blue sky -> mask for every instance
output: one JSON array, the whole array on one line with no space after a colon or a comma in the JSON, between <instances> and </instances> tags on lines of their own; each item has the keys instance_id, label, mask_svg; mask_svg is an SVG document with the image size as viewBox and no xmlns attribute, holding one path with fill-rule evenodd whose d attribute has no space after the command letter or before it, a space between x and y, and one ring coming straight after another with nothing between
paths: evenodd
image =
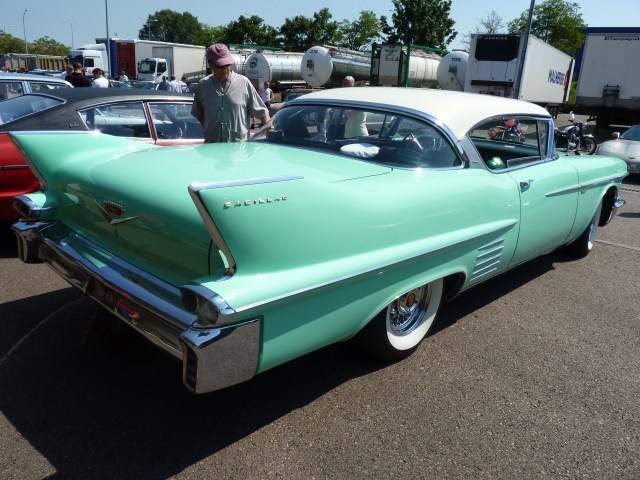
<instances>
[{"instance_id":1,"label":"blue sky","mask_svg":"<svg viewBox=\"0 0 640 480\"><path fill-rule=\"evenodd\" d=\"M182 0L178 2L163 0L108 0L109 10L109 27L111 35L123 38L135 38L147 15L163 8L191 12L202 22L212 25L224 24L243 14L247 15L256 14L264 18L267 23L277 27L281 25L286 17L292 17L299 14L309 16L321 8L328 7L336 19L355 19L361 9L371 9L379 15L390 16L393 8L391 0L370 0L366 3L341 0L310 1L290 0L265 1L251 0L230 3L217 1ZM105 33L105 0L25 0L21 2L5 0L1 9L0 28L22 39L23 33L23 9L28 9L25 19L27 41L47 35L70 46L71 40L71 26L64 20L72 21L76 46L93 42L95 37L103 37ZM480 18L494 8L506 21L513 19L529 6L531 0L452 0L452 17L456 23L455 27L459 35L449 47L458 48L463 35L477 27ZM576 0L581 7L584 20L589 26L623 26L640 27L640 0Z\"/></svg>"}]
</instances>

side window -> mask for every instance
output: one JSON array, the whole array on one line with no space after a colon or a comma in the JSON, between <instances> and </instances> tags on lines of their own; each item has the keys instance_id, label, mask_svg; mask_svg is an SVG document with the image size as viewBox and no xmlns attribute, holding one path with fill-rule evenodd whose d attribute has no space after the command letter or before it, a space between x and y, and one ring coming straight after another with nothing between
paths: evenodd
<instances>
[{"instance_id":1,"label":"side window","mask_svg":"<svg viewBox=\"0 0 640 480\"><path fill-rule=\"evenodd\" d=\"M285 107L276 114L271 125L255 134L254 140L290 144L331 151L349 157L353 157L387 165L408 168L448 168L460 166L462 162L451 145L438 129L425 122L393 113L386 113L361 109L332 106L318 106L311 105Z\"/></svg>"},{"instance_id":2,"label":"side window","mask_svg":"<svg viewBox=\"0 0 640 480\"><path fill-rule=\"evenodd\" d=\"M61 83L57 83L35 82L29 82L29 85L33 93L45 93L54 90L62 88L68 88L68 85Z\"/></svg>"},{"instance_id":3,"label":"side window","mask_svg":"<svg viewBox=\"0 0 640 480\"><path fill-rule=\"evenodd\" d=\"M24 94L23 87L21 82L10 82L0 81L0 101L5 100L19 96Z\"/></svg>"},{"instance_id":4,"label":"side window","mask_svg":"<svg viewBox=\"0 0 640 480\"><path fill-rule=\"evenodd\" d=\"M480 154L486 165L493 170L499 170L522 165L539 161L547 157L548 126L547 122L529 118L509 117L502 117L484 122L472 130L468 135Z\"/></svg>"},{"instance_id":5,"label":"side window","mask_svg":"<svg viewBox=\"0 0 640 480\"><path fill-rule=\"evenodd\" d=\"M84 61L84 67L88 67L90 68L94 67L94 59L92 58L85 58Z\"/></svg>"},{"instance_id":6,"label":"side window","mask_svg":"<svg viewBox=\"0 0 640 480\"><path fill-rule=\"evenodd\" d=\"M191 104L161 103L156 104L149 104L152 120L156 133L158 139L200 139L204 137L203 127L191 113Z\"/></svg>"},{"instance_id":7,"label":"side window","mask_svg":"<svg viewBox=\"0 0 640 480\"><path fill-rule=\"evenodd\" d=\"M162 62L159 62L158 65L158 73L162 73L166 72L167 68L166 63Z\"/></svg>"},{"instance_id":8,"label":"side window","mask_svg":"<svg viewBox=\"0 0 640 480\"><path fill-rule=\"evenodd\" d=\"M123 137L150 138L150 133L142 102L126 102L110 105L106 105L94 107L79 111L80 116L87 127L91 130L98 130L106 134Z\"/></svg>"}]
</instances>

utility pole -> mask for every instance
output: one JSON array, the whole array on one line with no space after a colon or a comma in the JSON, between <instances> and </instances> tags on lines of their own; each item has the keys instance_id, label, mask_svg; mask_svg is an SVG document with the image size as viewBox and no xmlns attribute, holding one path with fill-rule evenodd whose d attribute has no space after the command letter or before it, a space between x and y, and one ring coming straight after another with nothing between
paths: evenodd
<instances>
[{"instance_id":1,"label":"utility pole","mask_svg":"<svg viewBox=\"0 0 640 480\"><path fill-rule=\"evenodd\" d=\"M526 56L531 28L533 17L535 2L535 0L531 0L527 24L524 36L520 38L523 43L521 50L521 58L520 58L514 93L515 94L514 98L519 99L521 90L523 72Z\"/></svg>"},{"instance_id":2,"label":"utility pole","mask_svg":"<svg viewBox=\"0 0 640 480\"><path fill-rule=\"evenodd\" d=\"M23 13L23 32L25 47L25 53L28 54L28 47L26 33L25 20L25 16L28 11L28 9L25 9Z\"/></svg>"},{"instance_id":3,"label":"utility pole","mask_svg":"<svg viewBox=\"0 0 640 480\"><path fill-rule=\"evenodd\" d=\"M73 24L71 20L63 19L62 21L70 24L71 34L71 38L72 42L71 43L71 49L72 51L75 44L74 39L74 35Z\"/></svg>"},{"instance_id":4,"label":"utility pole","mask_svg":"<svg viewBox=\"0 0 640 480\"><path fill-rule=\"evenodd\" d=\"M108 9L108 0L105 0L105 8L106 30L106 47L107 63L107 67L112 76L113 76L113 72L111 72L110 57L110 49L109 32Z\"/></svg>"}]
</instances>

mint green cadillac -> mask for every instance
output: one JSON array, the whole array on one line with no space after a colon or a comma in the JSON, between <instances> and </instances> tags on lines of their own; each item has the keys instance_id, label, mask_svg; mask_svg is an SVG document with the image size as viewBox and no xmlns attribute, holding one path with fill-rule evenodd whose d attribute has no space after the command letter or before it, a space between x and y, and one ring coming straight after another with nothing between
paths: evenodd
<instances>
[{"instance_id":1,"label":"mint green cadillac","mask_svg":"<svg viewBox=\"0 0 640 480\"><path fill-rule=\"evenodd\" d=\"M306 95L288 104L250 142L162 148L96 133L15 132L13 138L42 185L42 191L17 198L14 205L23 218L13 226L24 262L47 262L56 272L147 338L182 361L184 385L197 394L230 386L309 352L355 336L378 357L396 360L413 352L431 328L442 301L533 258L561 247L577 258L590 252L597 227L606 225L624 201L617 194L628 167L618 157L559 155L553 146L553 120L543 108L524 102L487 96L433 90L371 87L328 90Z\"/></svg>"}]
</instances>

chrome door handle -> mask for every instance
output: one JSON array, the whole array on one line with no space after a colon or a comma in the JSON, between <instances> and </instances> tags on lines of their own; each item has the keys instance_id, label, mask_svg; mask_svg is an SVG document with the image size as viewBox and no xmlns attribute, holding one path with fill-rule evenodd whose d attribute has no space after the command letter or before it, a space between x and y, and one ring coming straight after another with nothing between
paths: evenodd
<instances>
[{"instance_id":1,"label":"chrome door handle","mask_svg":"<svg viewBox=\"0 0 640 480\"><path fill-rule=\"evenodd\" d=\"M520 181L519 184L522 191L524 191L530 188L531 184L536 180L532 179L529 179L526 181Z\"/></svg>"}]
</instances>

